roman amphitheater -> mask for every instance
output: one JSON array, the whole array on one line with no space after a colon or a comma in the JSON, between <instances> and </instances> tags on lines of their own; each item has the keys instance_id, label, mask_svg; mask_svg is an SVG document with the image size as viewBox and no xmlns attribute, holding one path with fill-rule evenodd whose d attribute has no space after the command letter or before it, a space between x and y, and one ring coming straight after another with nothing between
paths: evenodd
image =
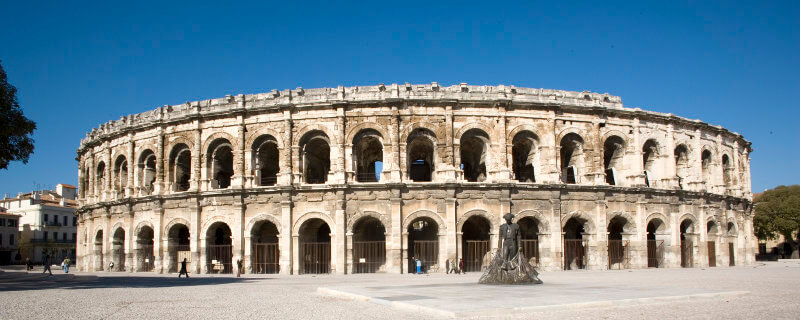
<instances>
[{"instance_id":1,"label":"roman amphitheater","mask_svg":"<svg viewBox=\"0 0 800 320\"><path fill-rule=\"evenodd\" d=\"M605 94L501 86L443 85L434 83L285 90L169 105L103 124L86 135L78 149L80 199L77 252L78 267L83 271L176 272L179 260L187 259L194 273L231 273L240 259L245 273L410 273L411 257L422 260L426 272L445 272L447 260L463 258L467 272L480 270L486 253L496 249L501 216L512 212L523 233L523 251L542 270L702 267L753 264L756 242L753 234L749 155L752 146L742 136L721 127L673 115L623 107L620 97Z\"/></svg>"}]
</instances>

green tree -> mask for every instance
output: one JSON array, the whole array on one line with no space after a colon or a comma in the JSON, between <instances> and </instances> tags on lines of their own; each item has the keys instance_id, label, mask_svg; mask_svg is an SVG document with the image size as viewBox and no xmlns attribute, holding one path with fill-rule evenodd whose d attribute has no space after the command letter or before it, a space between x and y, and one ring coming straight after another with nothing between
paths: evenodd
<instances>
[{"instance_id":1,"label":"green tree","mask_svg":"<svg viewBox=\"0 0 800 320\"><path fill-rule=\"evenodd\" d=\"M17 89L7 81L7 77L0 60L0 170L6 169L10 161L18 161L27 162L34 149L34 141L30 136L36 128L36 124L32 121L24 116L16 97Z\"/></svg>"},{"instance_id":2,"label":"green tree","mask_svg":"<svg viewBox=\"0 0 800 320\"><path fill-rule=\"evenodd\" d=\"M782 235L787 243L792 246L793 258L797 255L799 239L793 239L800 236L800 185L793 185L791 186L779 186L773 189L765 191L754 199L755 212L754 221L754 232L757 237L762 240L771 239L775 239L778 235Z\"/></svg>"}]
</instances>

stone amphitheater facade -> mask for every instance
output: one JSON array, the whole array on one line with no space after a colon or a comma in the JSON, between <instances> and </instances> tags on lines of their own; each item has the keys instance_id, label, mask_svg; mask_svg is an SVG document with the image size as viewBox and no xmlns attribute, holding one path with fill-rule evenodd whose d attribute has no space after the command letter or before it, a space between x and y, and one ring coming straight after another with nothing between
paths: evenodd
<instances>
[{"instance_id":1,"label":"stone amphitheater facade","mask_svg":"<svg viewBox=\"0 0 800 320\"><path fill-rule=\"evenodd\" d=\"M479 270L487 253L497 248L498 228L505 213L513 213L523 232L523 252L543 270L729 266L753 264L757 240L753 235L749 155L752 145L740 135L720 127L673 115L623 107L620 97L605 94L500 86L457 85L445 87L432 84L285 90L169 105L106 123L88 133L78 149L79 181L78 267L82 270L175 272L179 261L186 257L192 273L232 272L240 260L245 273L309 273L412 272L411 257L421 260L427 272L444 272L450 261L464 260L467 271Z\"/></svg>"}]
</instances>

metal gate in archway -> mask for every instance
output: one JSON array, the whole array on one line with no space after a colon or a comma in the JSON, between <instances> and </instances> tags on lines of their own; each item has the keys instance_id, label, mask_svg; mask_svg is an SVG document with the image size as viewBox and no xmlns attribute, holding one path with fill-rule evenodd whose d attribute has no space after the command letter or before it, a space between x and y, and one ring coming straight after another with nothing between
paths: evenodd
<instances>
[{"instance_id":1,"label":"metal gate in archway","mask_svg":"<svg viewBox=\"0 0 800 320\"><path fill-rule=\"evenodd\" d=\"M688 240L681 240L681 267L688 268L693 267L693 245L692 241Z\"/></svg>"},{"instance_id":2,"label":"metal gate in archway","mask_svg":"<svg viewBox=\"0 0 800 320\"><path fill-rule=\"evenodd\" d=\"M145 272L150 272L154 270L155 266L155 262L154 249L153 245L141 245L137 251L137 264L139 267L140 271Z\"/></svg>"},{"instance_id":3,"label":"metal gate in archway","mask_svg":"<svg viewBox=\"0 0 800 320\"><path fill-rule=\"evenodd\" d=\"M608 240L608 270L617 269L619 270L624 269L628 269L629 267L630 250L629 241L625 240Z\"/></svg>"},{"instance_id":4,"label":"metal gate in archway","mask_svg":"<svg viewBox=\"0 0 800 320\"><path fill-rule=\"evenodd\" d=\"M481 271L482 264L484 255L489 251L489 241L485 240L466 240L466 251L464 255L465 269L466 272L476 272Z\"/></svg>"},{"instance_id":5,"label":"metal gate in archway","mask_svg":"<svg viewBox=\"0 0 800 320\"><path fill-rule=\"evenodd\" d=\"M538 240L530 240L523 239L521 242L522 251L526 258L530 259L534 258L535 264L534 266L538 266L540 257L539 253Z\"/></svg>"},{"instance_id":6,"label":"metal gate in archway","mask_svg":"<svg viewBox=\"0 0 800 320\"><path fill-rule=\"evenodd\" d=\"M421 260L422 266L422 271L427 270L430 266L438 264L438 254L439 256L438 247L438 240L414 240L413 256L408 258L416 258ZM414 261L409 261L409 273L414 273L416 269L416 265Z\"/></svg>"},{"instance_id":7,"label":"metal gate in archway","mask_svg":"<svg viewBox=\"0 0 800 320\"><path fill-rule=\"evenodd\" d=\"M300 274L321 274L330 273L331 246L329 242L303 242L300 246L300 256L302 269L300 270Z\"/></svg>"},{"instance_id":8,"label":"metal gate in archway","mask_svg":"<svg viewBox=\"0 0 800 320\"><path fill-rule=\"evenodd\" d=\"M207 269L209 273L218 273L229 274L233 272L232 257L232 245L209 245L206 247L207 263Z\"/></svg>"},{"instance_id":9,"label":"metal gate in archway","mask_svg":"<svg viewBox=\"0 0 800 320\"><path fill-rule=\"evenodd\" d=\"M647 240L647 247L648 267L653 268L658 268L663 267L663 258L664 254L663 250L664 244L664 240Z\"/></svg>"},{"instance_id":10,"label":"metal gate in archway","mask_svg":"<svg viewBox=\"0 0 800 320\"><path fill-rule=\"evenodd\" d=\"M709 241L707 242L708 254L708 259L709 267L716 267L716 250L715 242L713 241Z\"/></svg>"},{"instance_id":11,"label":"metal gate in archway","mask_svg":"<svg viewBox=\"0 0 800 320\"><path fill-rule=\"evenodd\" d=\"M729 251L729 266L735 266L735 252L734 243L728 243Z\"/></svg>"},{"instance_id":12,"label":"metal gate in archway","mask_svg":"<svg viewBox=\"0 0 800 320\"><path fill-rule=\"evenodd\" d=\"M280 255L278 243L258 243L253 245L252 272L256 274L275 274L280 272L279 259Z\"/></svg>"},{"instance_id":13,"label":"metal gate in archway","mask_svg":"<svg viewBox=\"0 0 800 320\"><path fill-rule=\"evenodd\" d=\"M375 273L385 264L386 260L385 241L353 241L353 273Z\"/></svg>"},{"instance_id":14,"label":"metal gate in archway","mask_svg":"<svg viewBox=\"0 0 800 320\"><path fill-rule=\"evenodd\" d=\"M584 242L580 239L565 239L563 249L564 247L564 264L563 266L564 270L585 269L586 265L586 251L584 247Z\"/></svg>"}]
</instances>

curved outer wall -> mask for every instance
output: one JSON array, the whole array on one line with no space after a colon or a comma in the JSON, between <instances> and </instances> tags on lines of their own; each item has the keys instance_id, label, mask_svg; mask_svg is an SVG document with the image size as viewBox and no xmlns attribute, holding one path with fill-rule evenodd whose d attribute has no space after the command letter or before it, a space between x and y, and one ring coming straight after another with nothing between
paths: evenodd
<instances>
[{"instance_id":1,"label":"curved outer wall","mask_svg":"<svg viewBox=\"0 0 800 320\"><path fill-rule=\"evenodd\" d=\"M207 246L219 221L229 226L233 260L242 259L247 272L253 272L255 227L266 220L277 228L280 274L302 274L300 248L308 220L323 221L330 227L330 272L353 273L360 262L353 255L360 219L376 218L385 228L385 264L379 271L406 273L410 230L420 218L437 227L438 253L434 262L444 272L445 260L465 256L464 240L475 238L473 225L488 226L488 234L477 235L493 250L497 247L497 230L505 213L534 218L538 233L539 267L548 270L565 268L564 247L569 221L577 221L587 269L605 269L621 266L608 261L611 233L625 242L625 268L648 268L648 239L658 241L659 267L681 267L682 243L689 244L694 267L752 264L756 245L752 224L749 154L751 145L742 136L719 127L671 115L623 107L619 97L602 94L497 86L439 86L435 83L426 85L401 85L288 90L235 96L163 107L104 124L87 135L78 148L80 199L77 252L79 270L100 270L111 261L124 262L126 271L144 270L137 256L144 228L153 231L154 272L167 272L174 262L168 248L176 236L169 229L178 223L188 227L191 260L209 262ZM377 183L365 177L361 162L367 152L383 163ZM328 174L315 168L318 152L327 153L329 157ZM417 171L423 161L431 169L429 182L421 182ZM192 263L193 272L214 272L213 263ZM267 156L277 162L275 172L264 171ZM372 141L379 151L360 147L363 141ZM612 221L623 221L621 230L611 231ZM184 166L177 164L181 149L185 151ZM265 140L274 147L261 149Z\"/></svg>"}]
</instances>

